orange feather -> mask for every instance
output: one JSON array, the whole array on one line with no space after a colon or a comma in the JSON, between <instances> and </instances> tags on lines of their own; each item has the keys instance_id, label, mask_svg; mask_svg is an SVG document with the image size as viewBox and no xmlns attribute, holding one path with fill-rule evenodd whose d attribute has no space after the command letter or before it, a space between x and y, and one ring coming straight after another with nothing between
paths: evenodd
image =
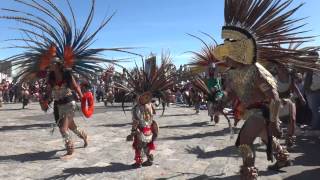
<instances>
[{"instance_id":1,"label":"orange feather","mask_svg":"<svg viewBox=\"0 0 320 180\"><path fill-rule=\"evenodd\" d=\"M50 64L52 59L56 54L56 50L55 46L51 46L45 53L40 56L40 62L39 67L40 71L44 71Z\"/></svg>"},{"instance_id":2,"label":"orange feather","mask_svg":"<svg viewBox=\"0 0 320 180\"><path fill-rule=\"evenodd\" d=\"M64 67L67 68L71 68L73 66L74 62L74 55L72 47L68 46L67 45L64 49Z\"/></svg>"}]
</instances>

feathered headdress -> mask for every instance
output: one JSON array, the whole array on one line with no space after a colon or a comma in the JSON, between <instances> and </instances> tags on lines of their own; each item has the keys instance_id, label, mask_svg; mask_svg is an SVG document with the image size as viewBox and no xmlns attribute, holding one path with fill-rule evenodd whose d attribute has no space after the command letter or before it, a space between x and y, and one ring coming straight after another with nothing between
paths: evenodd
<instances>
[{"instance_id":1,"label":"feathered headdress","mask_svg":"<svg viewBox=\"0 0 320 180\"><path fill-rule=\"evenodd\" d=\"M171 59L169 55L162 54L161 58L161 62L160 66L155 66L155 68L151 68L156 65L155 61L148 67L152 67L147 69L144 60L142 60L143 64L141 68L136 65L134 69L130 71L126 70L124 71L127 77L125 85L119 83L115 83L115 87L126 91L126 96L131 96L133 95L138 97L141 96L149 96L148 99L152 98L151 96L160 98L164 98L163 92L171 88L175 85L177 79L176 78L175 68L171 61ZM152 60L156 60L154 56L146 60L147 61Z\"/></svg>"},{"instance_id":2,"label":"feathered headdress","mask_svg":"<svg viewBox=\"0 0 320 180\"><path fill-rule=\"evenodd\" d=\"M299 25L299 22L305 19L293 19L292 16L303 4L300 5L290 10L286 10L290 6L293 0L225 0L225 8L224 12L225 20L225 24L222 29L222 37L225 41L224 44L217 46L214 53L217 58L221 60L225 57L228 57L235 61L245 64L252 64L256 62L264 63L265 62L279 63L287 66L289 65L308 69L315 65L313 60L308 55L305 51L285 48L282 46L291 43L302 43L310 41L314 38L313 37L301 35L307 31L300 30L305 24Z\"/></svg>"},{"instance_id":3,"label":"feathered headdress","mask_svg":"<svg viewBox=\"0 0 320 180\"><path fill-rule=\"evenodd\" d=\"M18 4L23 5L34 11L32 13L24 10L19 10L2 8L3 11L13 15L0 16L1 19L11 20L22 24L22 26L13 29L23 33L23 38L10 39L6 41L13 41L19 44L8 48L18 48L25 51L5 59L12 62L12 66L19 72L15 78L17 82L31 77L36 78L39 74L43 74L54 56L63 64L64 68L71 69L75 72L84 77L89 78L95 75L103 70L99 63L113 63L116 61L103 58L100 53L107 51L127 52L122 48L89 48L94 41L96 36L107 24L113 16L105 18L97 28L90 33L89 30L94 19L95 5L95 0L91 0L90 12L85 20L83 27L79 28L76 20L76 16L69 0L66 0L72 19L70 22L62 10L54 4L54 1L48 0L34 0L30 1L22 0L15 0ZM20 45L22 41L26 45Z\"/></svg>"},{"instance_id":4,"label":"feathered headdress","mask_svg":"<svg viewBox=\"0 0 320 180\"><path fill-rule=\"evenodd\" d=\"M103 81L109 81L110 77L112 77L115 72L115 69L113 65L108 65L106 69L105 69L103 74L102 77Z\"/></svg>"}]
</instances>

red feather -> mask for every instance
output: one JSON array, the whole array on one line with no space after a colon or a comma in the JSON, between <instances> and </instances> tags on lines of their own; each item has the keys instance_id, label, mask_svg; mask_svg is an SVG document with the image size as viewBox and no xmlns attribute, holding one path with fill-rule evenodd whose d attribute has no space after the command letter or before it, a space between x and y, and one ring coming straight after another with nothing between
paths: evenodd
<instances>
[{"instance_id":1,"label":"red feather","mask_svg":"<svg viewBox=\"0 0 320 180\"><path fill-rule=\"evenodd\" d=\"M64 49L64 67L67 68L72 68L72 67L74 63L74 55L72 47L68 46L67 45Z\"/></svg>"},{"instance_id":2,"label":"red feather","mask_svg":"<svg viewBox=\"0 0 320 180\"><path fill-rule=\"evenodd\" d=\"M50 64L52 59L56 54L56 50L55 46L51 46L45 53L40 56L40 60L39 67L40 71L44 71Z\"/></svg>"}]
</instances>

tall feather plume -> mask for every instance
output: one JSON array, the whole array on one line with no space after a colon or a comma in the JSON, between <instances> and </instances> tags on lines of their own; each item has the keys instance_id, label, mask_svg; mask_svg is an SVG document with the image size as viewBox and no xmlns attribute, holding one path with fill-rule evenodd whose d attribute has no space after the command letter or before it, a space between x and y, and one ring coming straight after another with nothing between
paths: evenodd
<instances>
[{"instance_id":1,"label":"tall feather plume","mask_svg":"<svg viewBox=\"0 0 320 180\"><path fill-rule=\"evenodd\" d=\"M191 81L191 82L193 86L194 87L198 90L202 92L203 94L209 96L207 95L211 95L211 91L210 91L205 83L205 81L198 76L195 76Z\"/></svg>"},{"instance_id":2,"label":"tall feather plume","mask_svg":"<svg viewBox=\"0 0 320 180\"><path fill-rule=\"evenodd\" d=\"M72 5L69 0L65 0L73 20L69 22L64 12L51 0L11 0L16 3L24 10L3 8L2 11L6 15L0 15L0 19L8 20L17 22L24 26L11 28L23 34L24 38L18 38L7 40L18 44L6 48L17 48L23 51L4 60L11 61L14 68L19 71L14 80L19 81L28 77L28 74L36 73L40 65L42 70L46 67L50 57L45 54L52 44L56 46L56 55L60 60L65 60L64 64L66 68L72 68L72 70L82 76L89 78L95 76L97 72L102 72L103 68L101 64L106 63L110 63L114 64L118 62L117 60L112 60L102 57L101 53L109 51L115 51L117 52L135 54L128 51L133 48L90 48L99 32L105 28L115 14L113 14L109 17L105 18L97 28L92 30L91 26L94 19L96 0L86 0L92 3L89 5L89 13L82 28L78 26L76 15ZM30 9L29 13L26 9Z\"/></svg>"},{"instance_id":3,"label":"tall feather plume","mask_svg":"<svg viewBox=\"0 0 320 180\"><path fill-rule=\"evenodd\" d=\"M146 92L152 93L153 97L162 98L164 99L164 91L172 88L177 82L177 76L175 67L172 63L171 58L169 54L162 53L161 58L161 64L154 69L153 68L150 74L147 70L144 65L144 59L142 58L143 67L139 67L137 63L135 68L131 70L124 69L127 77L125 85L122 83L115 83L115 87L123 90L126 92L126 96L123 99L122 106L124 110L124 100L128 97L133 95L137 96L141 95ZM165 110L165 105L166 104L162 103L163 109L162 116ZM150 57L153 58L155 57Z\"/></svg>"},{"instance_id":4,"label":"tall feather plume","mask_svg":"<svg viewBox=\"0 0 320 180\"><path fill-rule=\"evenodd\" d=\"M123 84L116 83L116 86L120 89L122 89L130 93L138 95L148 91L152 92L154 94L158 94L166 90L172 88L174 84L175 86L176 80L176 72L172 63L170 56L167 54L162 54L161 59L161 63L159 67L158 65L153 73L147 73L144 68L142 68L137 65L134 69L130 70L130 71L125 69L125 72L127 77L126 81L128 85L127 86L121 85Z\"/></svg>"}]
</instances>

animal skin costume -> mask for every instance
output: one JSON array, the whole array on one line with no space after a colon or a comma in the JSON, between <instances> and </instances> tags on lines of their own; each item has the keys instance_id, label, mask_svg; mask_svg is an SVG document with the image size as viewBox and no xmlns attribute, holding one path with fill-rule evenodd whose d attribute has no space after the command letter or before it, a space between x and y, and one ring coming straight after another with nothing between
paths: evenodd
<instances>
[{"instance_id":1,"label":"animal skin costume","mask_svg":"<svg viewBox=\"0 0 320 180\"><path fill-rule=\"evenodd\" d=\"M225 24L222 29L222 36L224 43L217 46L210 46L206 45L202 53L197 53L196 57L198 67L202 66L210 61L215 62L220 60L222 67L228 66L230 68L224 72L223 78L226 86L225 93L227 97L230 101L234 101L237 106L234 108L236 119L242 119L246 120L239 134L236 144L243 159L243 164L240 171L242 180L258 179L258 171L255 165L255 155L253 147L253 143L256 137L261 137L263 141L267 144L267 159L272 161L274 156L277 161L271 168L278 169L290 164L288 151L282 147L276 137L280 136L278 115L281 102L278 92L277 81L272 75L263 65L268 63L277 64L295 69L301 68L311 70L319 70L319 66L309 51L284 48L281 47L290 43L299 43L311 40L313 37L303 37L299 36L302 32L298 31L300 27L295 24L300 21L291 19L292 14L302 6L286 11L287 7L293 2L290 0L283 1L277 0L225 0Z\"/></svg>"},{"instance_id":2,"label":"animal skin costume","mask_svg":"<svg viewBox=\"0 0 320 180\"><path fill-rule=\"evenodd\" d=\"M281 146L275 136L279 137L280 134L278 125L279 123L278 114L281 101L278 94L276 80L266 68L262 66L263 62L277 63L287 67L298 68L302 67L312 69L316 66L315 62L308 57L309 52L282 48L281 46L289 43L309 41L310 37L298 37L303 32L297 32L296 20L290 19L292 14L301 6L285 12L286 8L293 2L289 0L284 1L276 0L225 0L225 24L222 29L222 36L224 43L214 48L214 56L218 59L225 62L230 68L226 73L226 90L230 98L237 98L241 105L242 113L242 119L246 120L239 134L236 144L243 159L243 165L241 168L241 179L256 179L258 175L258 171L254 164L255 156L254 150L252 145L256 137L261 137L263 141L267 144L267 152L268 160L273 160L273 154L278 162L271 168L279 169L290 164L288 151Z\"/></svg>"},{"instance_id":3,"label":"animal skin costume","mask_svg":"<svg viewBox=\"0 0 320 180\"><path fill-rule=\"evenodd\" d=\"M158 136L159 129L157 124L154 118L155 111L154 106L151 102L153 97L165 99L165 91L173 87L176 76L173 66L169 57L162 55L162 61L160 67L149 66L149 69L145 68L148 65L145 65L141 68L137 67L129 73L126 69L125 72L127 76L127 86L119 83L115 83L116 87L124 90L127 92L126 96L134 95L136 97L136 101L134 106L132 109L132 127L131 134L127 138L128 142L133 139L133 148L135 152L135 162L133 165L134 167L149 166L153 165L154 157L152 152L155 148L154 142ZM147 160L143 163L143 157L145 155L147 156ZM153 58L147 59L147 61L151 59L156 60L154 56ZM155 61L153 65L156 65ZM163 103L163 109L165 106Z\"/></svg>"},{"instance_id":4,"label":"animal skin costume","mask_svg":"<svg viewBox=\"0 0 320 180\"><path fill-rule=\"evenodd\" d=\"M5 16L0 16L1 19L11 20L25 25L15 29L25 34L24 38L8 40L21 43L13 47L19 48L23 47L25 51L7 58L6 61L10 61L15 68L19 70L14 80L18 82L22 82L33 81L39 79L48 79L47 83L50 88L49 92L40 100L41 106L44 110L48 110L48 102L51 97L54 102L54 113L57 124L64 139L67 151L67 155L72 155L74 150L73 143L70 134L62 128L62 124L68 120L73 122L75 107L74 90L81 96L81 91L74 78L74 75L78 75L89 81L96 76L97 72L103 72L102 63L114 63L118 61L106 59L100 54L105 51L110 51L127 52L120 48L90 48L96 36L107 24L111 20L112 16L106 19L94 30L90 28L94 18L95 0L91 0L90 11L86 19L83 27L77 27L76 19L81 16L75 16L72 5L69 0L65 1L69 11L67 14L71 15L73 21L68 21L69 18L65 16L65 14L53 1L45 0L41 1L35 0L31 2L23 1L14 1L21 5L29 8L34 11L10 9L3 9L4 12L9 13ZM77 135L85 141L85 146L87 146L87 135L74 124L70 123L67 129L71 129ZM57 65L60 72L57 73L49 70L52 66L57 69ZM63 77L58 79L57 74ZM24 46L19 45L25 42Z\"/></svg>"}]
</instances>

